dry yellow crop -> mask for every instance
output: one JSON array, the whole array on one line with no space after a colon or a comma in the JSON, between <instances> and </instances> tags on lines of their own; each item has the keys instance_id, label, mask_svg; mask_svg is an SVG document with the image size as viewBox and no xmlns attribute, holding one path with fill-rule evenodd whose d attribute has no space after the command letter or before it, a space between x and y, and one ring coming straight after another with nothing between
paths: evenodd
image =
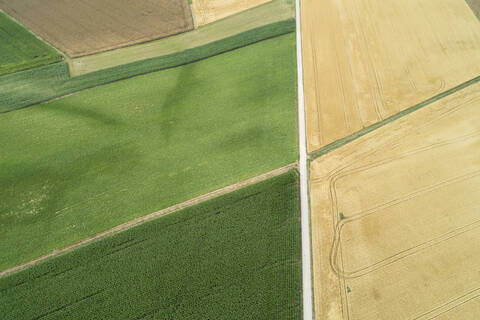
<instances>
[{"instance_id":1,"label":"dry yellow crop","mask_svg":"<svg viewBox=\"0 0 480 320\"><path fill-rule=\"evenodd\" d=\"M193 0L193 10L196 22L198 26L200 26L222 19L226 17L246 10L267 2L272 0Z\"/></svg>"},{"instance_id":2,"label":"dry yellow crop","mask_svg":"<svg viewBox=\"0 0 480 320\"><path fill-rule=\"evenodd\" d=\"M383 127L313 161L311 165L312 238L315 297L315 308L318 319L438 319L472 319L480 313L480 280L478 268L480 261L480 125L480 82L453 94Z\"/></svg>"},{"instance_id":3,"label":"dry yellow crop","mask_svg":"<svg viewBox=\"0 0 480 320\"><path fill-rule=\"evenodd\" d=\"M308 151L311 152L334 141L349 135L473 78L480 74L480 23L465 1L451 0L361 0L321 0L302 0L302 29L307 121Z\"/></svg>"}]
</instances>

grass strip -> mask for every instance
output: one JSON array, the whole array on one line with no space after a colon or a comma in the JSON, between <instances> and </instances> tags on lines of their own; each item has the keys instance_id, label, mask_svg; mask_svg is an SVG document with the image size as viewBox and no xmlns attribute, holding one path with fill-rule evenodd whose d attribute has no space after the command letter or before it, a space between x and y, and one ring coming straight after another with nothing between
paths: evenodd
<instances>
[{"instance_id":1,"label":"grass strip","mask_svg":"<svg viewBox=\"0 0 480 320\"><path fill-rule=\"evenodd\" d=\"M70 70L72 76L76 76L108 68L133 62L175 53L203 45L269 24L294 18L295 16L295 5L289 0L274 0L203 26L199 27L194 30L176 35L132 46L125 47L106 52L73 59L69 61Z\"/></svg>"},{"instance_id":2,"label":"grass strip","mask_svg":"<svg viewBox=\"0 0 480 320\"><path fill-rule=\"evenodd\" d=\"M40 103L59 97L90 88L129 78L194 62L249 45L264 40L290 33L295 29L295 21L291 19L263 26L226 38L180 52L153 58L90 73L62 81L58 81L49 78L44 81L35 77L31 77L31 73L22 73L16 76L16 82L23 90L17 90L8 85L10 79L0 80L0 113L8 112Z\"/></svg>"},{"instance_id":3,"label":"grass strip","mask_svg":"<svg viewBox=\"0 0 480 320\"><path fill-rule=\"evenodd\" d=\"M70 79L67 62L60 62L48 65L6 75L0 77L0 113L12 111L24 106L28 106L40 102L45 99L49 99L58 96L58 87Z\"/></svg>"},{"instance_id":4,"label":"grass strip","mask_svg":"<svg viewBox=\"0 0 480 320\"><path fill-rule=\"evenodd\" d=\"M3 319L189 319L301 319L301 256L298 173L294 170L284 174L195 206L157 219L81 248L4 278L0 279L0 311Z\"/></svg>"},{"instance_id":5,"label":"grass strip","mask_svg":"<svg viewBox=\"0 0 480 320\"><path fill-rule=\"evenodd\" d=\"M0 118L0 248L0 271L28 261L128 221L297 161L295 34L291 33L194 63L117 82L29 108L3 114Z\"/></svg>"},{"instance_id":6,"label":"grass strip","mask_svg":"<svg viewBox=\"0 0 480 320\"><path fill-rule=\"evenodd\" d=\"M465 82L455 87L441 93L431 98L398 113L372 125L364 128L357 132L341 139L335 141L319 149L314 151L309 154L309 159L313 160L326 154L350 142L359 138L364 135L377 129L389 123L405 116L413 112L439 100L460 90L467 87L480 81L480 76Z\"/></svg>"},{"instance_id":7,"label":"grass strip","mask_svg":"<svg viewBox=\"0 0 480 320\"><path fill-rule=\"evenodd\" d=\"M105 238L150 221L157 219L162 216L193 206L211 199L233 192L237 190L260 182L285 173L298 167L297 161L286 166L270 171L246 180L240 181L231 185L213 191L163 209L135 219L131 220L99 233L68 246L48 253L35 259L2 271L0 273L0 278L6 276L35 265L52 258L69 252L99 240Z\"/></svg>"},{"instance_id":8,"label":"grass strip","mask_svg":"<svg viewBox=\"0 0 480 320\"><path fill-rule=\"evenodd\" d=\"M479 20L480 18L480 0L466 0L467 3L477 17Z\"/></svg>"},{"instance_id":9,"label":"grass strip","mask_svg":"<svg viewBox=\"0 0 480 320\"><path fill-rule=\"evenodd\" d=\"M25 28L0 11L0 76L3 75L31 68L45 65L61 61L63 58L57 51L44 42L37 38Z\"/></svg>"}]
</instances>

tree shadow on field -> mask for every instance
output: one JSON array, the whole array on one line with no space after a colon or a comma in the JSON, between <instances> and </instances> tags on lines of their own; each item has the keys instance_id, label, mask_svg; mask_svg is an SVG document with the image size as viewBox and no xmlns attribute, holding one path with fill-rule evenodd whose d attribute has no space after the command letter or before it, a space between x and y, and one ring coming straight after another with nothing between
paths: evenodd
<instances>
[{"instance_id":1,"label":"tree shadow on field","mask_svg":"<svg viewBox=\"0 0 480 320\"><path fill-rule=\"evenodd\" d=\"M0 260L17 262L30 259L33 252L43 251L44 253L55 249L54 245L59 241L73 242L68 236L68 229L72 224L76 224L75 233L80 234L92 233L90 229L95 223L90 221L88 215L83 216L82 211L88 212L91 216L98 216L98 220L102 221L103 213L99 207L108 207L108 203L123 195L128 187L121 176L128 176L130 172L138 163L139 156L135 148L121 144L115 144L93 149L81 154L72 156L72 149L59 151L53 156L47 154L47 158L37 154L34 162L2 164L0 171L0 178L2 185L0 192L0 223L8 228L9 226L18 231L14 240L11 232L9 237L0 236ZM15 229L15 226L24 226L31 225L31 230L37 230L31 234L22 234L22 229ZM65 153L69 153L69 157L65 159ZM92 230L98 232L103 230Z\"/></svg>"},{"instance_id":2,"label":"tree shadow on field","mask_svg":"<svg viewBox=\"0 0 480 320\"><path fill-rule=\"evenodd\" d=\"M194 77L196 66L195 62L180 67L181 69L176 81L175 87L167 93L164 101L160 108L160 118L159 116L161 135L167 144L170 142L175 122L178 121L176 115L182 114L181 109L186 107L185 102L191 94L191 88L198 84Z\"/></svg>"},{"instance_id":3,"label":"tree shadow on field","mask_svg":"<svg viewBox=\"0 0 480 320\"><path fill-rule=\"evenodd\" d=\"M215 148L214 152L220 152L224 153L235 152L242 152L246 150L255 145L257 145L252 141L264 139L266 133L264 127L260 125L251 126L240 131L230 133L221 137L217 145L211 147Z\"/></svg>"},{"instance_id":4,"label":"tree shadow on field","mask_svg":"<svg viewBox=\"0 0 480 320\"><path fill-rule=\"evenodd\" d=\"M106 113L99 111L102 109L96 110L91 109L96 106L88 108L84 106L79 107L64 101L66 100L62 100L55 103L50 103L39 106L42 111L52 112L54 115L65 116L69 117L73 119L82 118L93 124L97 124L111 126L117 126L121 125L121 121L110 115Z\"/></svg>"}]
</instances>

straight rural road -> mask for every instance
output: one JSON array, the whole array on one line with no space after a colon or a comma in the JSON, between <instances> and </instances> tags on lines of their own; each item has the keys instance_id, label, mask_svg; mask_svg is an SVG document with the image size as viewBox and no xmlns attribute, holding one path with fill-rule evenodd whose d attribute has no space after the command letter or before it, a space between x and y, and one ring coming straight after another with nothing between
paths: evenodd
<instances>
[{"instance_id":1,"label":"straight rural road","mask_svg":"<svg viewBox=\"0 0 480 320\"><path fill-rule=\"evenodd\" d=\"M305 120L305 103L304 98L303 75L302 43L301 30L300 0L296 0L296 36L298 91L298 117L299 139L299 161L300 183L301 219L302 247L302 270L303 304L303 320L313 320L312 292L311 261L311 251L309 209L308 184L307 151Z\"/></svg>"}]
</instances>

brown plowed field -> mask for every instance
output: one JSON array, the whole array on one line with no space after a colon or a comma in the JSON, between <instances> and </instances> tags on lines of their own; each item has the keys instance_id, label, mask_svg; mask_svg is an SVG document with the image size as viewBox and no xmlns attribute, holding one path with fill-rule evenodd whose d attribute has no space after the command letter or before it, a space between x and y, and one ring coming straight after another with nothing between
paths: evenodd
<instances>
[{"instance_id":1,"label":"brown plowed field","mask_svg":"<svg viewBox=\"0 0 480 320\"><path fill-rule=\"evenodd\" d=\"M312 243L316 319L478 319L480 315L480 128L480 83L476 83L358 139L313 161L311 165Z\"/></svg>"},{"instance_id":2,"label":"brown plowed field","mask_svg":"<svg viewBox=\"0 0 480 320\"><path fill-rule=\"evenodd\" d=\"M351 134L475 77L480 74L480 23L465 1L451 0L361 0L302 0L301 5L305 93L307 124L308 152L312 151Z\"/></svg>"},{"instance_id":3,"label":"brown plowed field","mask_svg":"<svg viewBox=\"0 0 480 320\"><path fill-rule=\"evenodd\" d=\"M272 0L193 0L193 8L196 21L197 25L200 26L219 20L237 13L241 12Z\"/></svg>"},{"instance_id":4,"label":"brown plowed field","mask_svg":"<svg viewBox=\"0 0 480 320\"><path fill-rule=\"evenodd\" d=\"M0 9L15 18L32 31L71 57L81 56L143 42L163 37L193 29L193 22L189 5L187 0L101 0L44 0L0 0Z\"/></svg>"}]
</instances>

